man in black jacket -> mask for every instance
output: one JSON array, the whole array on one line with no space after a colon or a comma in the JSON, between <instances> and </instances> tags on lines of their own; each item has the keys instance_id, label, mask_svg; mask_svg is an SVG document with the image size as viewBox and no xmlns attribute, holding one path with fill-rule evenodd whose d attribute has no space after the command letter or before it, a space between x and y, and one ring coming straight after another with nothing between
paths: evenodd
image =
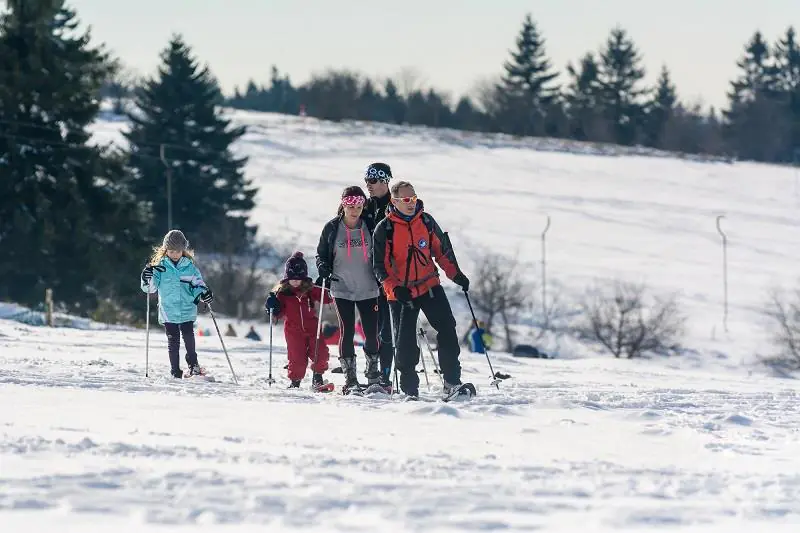
<instances>
[{"instance_id":1,"label":"man in black jacket","mask_svg":"<svg viewBox=\"0 0 800 533\"><path fill-rule=\"evenodd\" d=\"M386 217L390 201L389 182L392 178L391 169L388 164L380 162L373 162L366 168L364 179L370 197L365 205L363 216L369 230L373 232L378 223ZM390 315L386 295L381 287L378 300L379 312L378 322L379 332L379 349L381 370L380 385L388 390L391 386L391 369L393 357L393 344Z\"/></svg>"}]
</instances>

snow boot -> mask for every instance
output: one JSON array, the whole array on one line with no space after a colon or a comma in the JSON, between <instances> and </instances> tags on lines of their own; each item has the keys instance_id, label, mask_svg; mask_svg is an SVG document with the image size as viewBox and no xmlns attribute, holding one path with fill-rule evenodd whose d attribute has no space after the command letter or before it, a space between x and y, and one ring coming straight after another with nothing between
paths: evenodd
<instances>
[{"instance_id":1,"label":"snow boot","mask_svg":"<svg viewBox=\"0 0 800 533\"><path fill-rule=\"evenodd\" d=\"M361 386L357 378L355 357L340 357L339 359L345 375L345 384L342 389L342 393L346 395L355 392L360 392Z\"/></svg>"},{"instance_id":2,"label":"snow boot","mask_svg":"<svg viewBox=\"0 0 800 533\"><path fill-rule=\"evenodd\" d=\"M171 376L174 378L182 378L184 377L183 370L180 368L172 368L171 371Z\"/></svg>"},{"instance_id":3,"label":"snow boot","mask_svg":"<svg viewBox=\"0 0 800 533\"><path fill-rule=\"evenodd\" d=\"M377 353L372 354L364 352L367 360L367 367L364 373L369 385L371 385L379 383L381 375L379 368L379 354Z\"/></svg>"},{"instance_id":4,"label":"snow boot","mask_svg":"<svg viewBox=\"0 0 800 533\"><path fill-rule=\"evenodd\" d=\"M199 365L200 364L192 364L194 365L190 365L188 372L187 377L199 375L204 375L205 372L203 370Z\"/></svg>"},{"instance_id":5,"label":"snow boot","mask_svg":"<svg viewBox=\"0 0 800 533\"><path fill-rule=\"evenodd\" d=\"M299 388L301 383L301 380L292 380L288 388Z\"/></svg>"}]
</instances>

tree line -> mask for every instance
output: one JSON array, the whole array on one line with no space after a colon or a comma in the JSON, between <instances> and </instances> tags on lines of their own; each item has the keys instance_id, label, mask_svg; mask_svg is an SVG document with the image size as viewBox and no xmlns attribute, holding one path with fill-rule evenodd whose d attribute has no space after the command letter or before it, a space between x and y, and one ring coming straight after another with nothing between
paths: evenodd
<instances>
[{"instance_id":1,"label":"tree line","mask_svg":"<svg viewBox=\"0 0 800 533\"><path fill-rule=\"evenodd\" d=\"M296 86L273 65L268 83L250 82L225 100L233 108L293 114L303 112L310 116L330 120L349 119L450 128L480 132L497 132L521 136L542 136L625 145L639 145L685 153L722 155L732 158L793 164L800 156L800 50L792 26L773 45L757 30L745 45L737 64L739 75L730 82L726 109L704 108L701 103L682 101L667 65L662 66L654 86L646 86L643 56L630 35L622 27L614 27L598 51L590 51L559 72L548 58L546 38L530 14L524 20L499 78L484 80L472 94L455 100L434 88L424 88L415 72L408 68L395 77L377 81L359 73L345 70L332 70L314 75L307 83Z\"/></svg>"}]
</instances>

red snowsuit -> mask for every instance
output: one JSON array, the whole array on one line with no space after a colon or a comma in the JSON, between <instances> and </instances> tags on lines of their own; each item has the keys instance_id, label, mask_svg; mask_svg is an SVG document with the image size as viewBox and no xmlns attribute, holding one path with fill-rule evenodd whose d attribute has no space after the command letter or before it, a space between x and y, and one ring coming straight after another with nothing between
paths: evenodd
<instances>
[{"instance_id":1,"label":"red snowsuit","mask_svg":"<svg viewBox=\"0 0 800 533\"><path fill-rule=\"evenodd\" d=\"M309 361L312 361L312 372L323 373L328 369L329 351L325 342L321 338L318 344L316 368L313 364L315 338L317 333L318 321L314 306L319 303L322 288L314 286L309 292L301 293L295 289L290 289L291 292L279 292L277 296L280 303L280 310L274 317L278 319L284 318L284 334L287 345L288 365L288 376L291 381L300 380L304 378ZM326 291L324 303L330 303L334 301Z\"/></svg>"}]
</instances>

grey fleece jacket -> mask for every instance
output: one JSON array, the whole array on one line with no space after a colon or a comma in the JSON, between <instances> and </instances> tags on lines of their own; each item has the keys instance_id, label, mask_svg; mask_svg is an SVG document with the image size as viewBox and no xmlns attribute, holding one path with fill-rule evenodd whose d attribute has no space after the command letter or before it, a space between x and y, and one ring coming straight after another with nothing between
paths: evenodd
<instances>
[{"instance_id":1,"label":"grey fleece jacket","mask_svg":"<svg viewBox=\"0 0 800 533\"><path fill-rule=\"evenodd\" d=\"M357 227L353 229L349 229L342 220L339 224L335 241L334 259L332 267L333 274L338 280L331 281L331 295L335 298L357 301L379 297L379 287L372 268L372 258L373 248L372 237L363 220L359 220Z\"/></svg>"}]
</instances>

